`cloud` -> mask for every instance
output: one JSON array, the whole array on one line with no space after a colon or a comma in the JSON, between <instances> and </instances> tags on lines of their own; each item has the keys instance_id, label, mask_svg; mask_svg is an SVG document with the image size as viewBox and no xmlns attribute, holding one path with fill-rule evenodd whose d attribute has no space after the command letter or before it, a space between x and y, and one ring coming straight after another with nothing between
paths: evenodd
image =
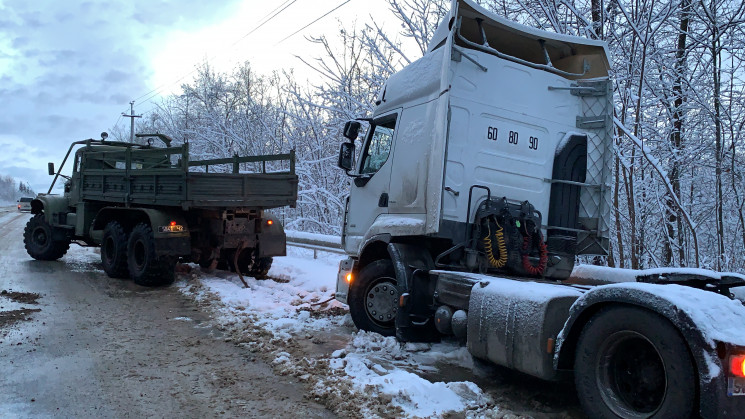
<instances>
[{"instance_id":1,"label":"cloud","mask_svg":"<svg viewBox=\"0 0 745 419\"><path fill-rule=\"evenodd\" d=\"M0 0L0 94L3 111L0 115L0 174L22 174L38 189L43 178L46 184L46 161L60 162L71 141L97 136L101 131L110 129L123 111L128 110L130 100L151 90L150 78L154 72L151 58L160 41L167 38L172 31L187 31L218 22L228 17L240 0L233 0L216 3L199 0L168 1L160 0L123 0L74 2L62 2L54 0Z\"/></svg>"}]
</instances>

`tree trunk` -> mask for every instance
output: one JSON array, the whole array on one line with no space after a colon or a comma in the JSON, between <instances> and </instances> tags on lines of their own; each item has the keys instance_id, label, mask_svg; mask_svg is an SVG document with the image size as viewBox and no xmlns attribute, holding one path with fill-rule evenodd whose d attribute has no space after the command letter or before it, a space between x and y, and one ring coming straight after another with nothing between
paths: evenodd
<instances>
[{"instance_id":1,"label":"tree trunk","mask_svg":"<svg viewBox=\"0 0 745 419\"><path fill-rule=\"evenodd\" d=\"M603 26L603 0L591 0L591 11L593 27L593 30L598 39L604 39Z\"/></svg>"},{"instance_id":2,"label":"tree trunk","mask_svg":"<svg viewBox=\"0 0 745 419\"><path fill-rule=\"evenodd\" d=\"M687 35L690 19L690 0L681 0L680 6L681 14L675 61L675 81L673 87L673 129L670 136L670 140L673 156L671 163L670 180L673 188L673 192L681 203L679 158L683 148L683 137L685 113L683 107L685 100L683 91L684 75L686 71L686 53ZM685 265L685 252L683 242L683 225L679 208L674 204L675 200L668 196L666 200L666 215L668 239L664 241L663 260L667 267L675 264L674 258L673 245L676 241L674 225L677 225L677 236L678 258L677 263L681 266Z\"/></svg>"},{"instance_id":3,"label":"tree trunk","mask_svg":"<svg viewBox=\"0 0 745 419\"><path fill-rule=\"evenodd\" d=\"M711 41L712 67L714 116L715 136L715 169L716 197L715 208L717 235L717 246L716 269L721 271L724 258L724 234L723 211L723 188L722 173L723 153L721 125L721 51L719 37L719 29L716 17L716 4L712 2L710 11L712 19L712 37Z\"/></svg>"}]
</instances>

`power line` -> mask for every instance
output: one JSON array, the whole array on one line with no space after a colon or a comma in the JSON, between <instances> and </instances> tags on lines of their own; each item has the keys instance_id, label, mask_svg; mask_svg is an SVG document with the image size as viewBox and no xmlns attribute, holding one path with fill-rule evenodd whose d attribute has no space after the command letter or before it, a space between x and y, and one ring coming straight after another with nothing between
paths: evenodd
<instances>
[{"instance_id":1,"label":"power line","mask_svg":"<svg viewBox=\"0 0 745 419\"><path fill-rule=\"evenodd\" d=\"M351 1L352 0L347 0L345 1L323 15L304 26L298 30L294 32L288 36L284 38L275 44L275 46L278 45L293 36L315 23L320 20L332 13Z\"/></svg>"},{"instance_id":2,"label":"power line","mask_svg":"<svg viewBox=\"0 0 745 419\"><path fill-rule=\"evenodd\" d=\"M267 23L277 15L296 2L298 0L293 0L288 4L276 13L270 18L253 29L248 33L241 38L232 45L233 46L247 37ZM267 15L271 14L282 6L283 5L280 5ZM288 0L284 3L287 3ZM266 16L263 18L262 19L266 18Z\"/></svg>"},{"instance_id":3,"label":"power line","mask_svg":"<svg viewBox=\"0 0 745 419\"><path fill-rule=\"evenodd\" d=\"M231 47L235 46L244 39L273 19L297 1L298 0L286 0L286 1L259 20L265 20L257 26L232 44ZM172 82L163 84L133 100L138 101L143 98L145 98L142 102L148 102L160 93L158 92L165 87L170 86L183 80L187 77L195 73L199 68L194 68L193 70L183 76ZM216 54L211 58L213 59L220 54ZM208 63L211 59L207 59ZM266 19L269 15L270 17Z\"/></svg>"},{"instance_id":4,"label":"power line","mask_svg":"<svg viewBox=\"0 0 745 419\"><path fill-rule=\"evenodd\" d=\"M115 131L115 130L123 115L121 114L120 114L114 125L110 128L112 132Z\"/></svg>"}]
</instances>

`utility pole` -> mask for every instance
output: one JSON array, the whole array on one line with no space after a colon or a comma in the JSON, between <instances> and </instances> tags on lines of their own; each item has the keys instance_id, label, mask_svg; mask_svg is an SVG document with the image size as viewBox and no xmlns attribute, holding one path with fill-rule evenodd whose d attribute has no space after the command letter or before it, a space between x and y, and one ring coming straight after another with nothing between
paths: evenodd
<instances>
[{"instance_id":1,"label":"utility pole","mask_svg":"<svg viewBox=\"0 0 745 419\"><path fill-rule=\"evenodd\" d=\"M135 118L140 118L143 116L141 115L135 115L133 106L135 102L131 101L130 103L131 111L129 115L125 114L127 113L122 113L122 116L131 118L130 144L134 142L134 124Z\"/></svg>"}]
</instances>

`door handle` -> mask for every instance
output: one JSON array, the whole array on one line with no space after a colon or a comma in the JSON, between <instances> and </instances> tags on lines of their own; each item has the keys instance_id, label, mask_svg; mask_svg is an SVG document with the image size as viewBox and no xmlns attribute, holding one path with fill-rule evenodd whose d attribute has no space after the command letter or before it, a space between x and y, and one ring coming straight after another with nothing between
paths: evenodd
<instances>
[{"instance_id":1,"label":"door handle","mask_svg":"<svg viewBox=\"0 0 745 419\"><path fill-rule=\"evenodd\" d=\"M388 207L389 198L387 193L382 193L379 199L378 206L381 207Z\"/></svg>"}]
</instances>

